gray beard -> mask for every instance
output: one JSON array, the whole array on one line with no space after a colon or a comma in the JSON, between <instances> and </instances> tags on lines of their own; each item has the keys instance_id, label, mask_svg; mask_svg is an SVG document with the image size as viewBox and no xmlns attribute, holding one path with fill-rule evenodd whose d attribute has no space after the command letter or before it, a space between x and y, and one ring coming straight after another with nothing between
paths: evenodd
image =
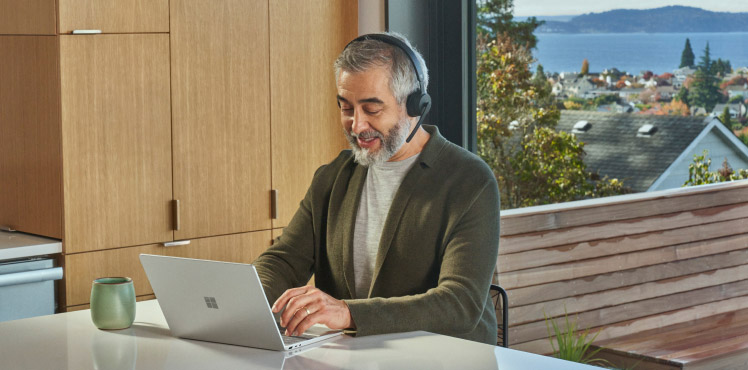
<instances>
[{"instance_id":1,"label":"gray beard","mask_svg":"<svg viewBox=\"0 0 748 370\"><path fill-rule=\"evenodd\" d=\"M409 122L408 118L403 118L385 135L375 130L365 131L358 135L349 132L344 128L345 135L353 152L355 162L366 167L377 165L387 162L404 144L408 134ZM377 151L372 153L370 150L359 147L357 140L359 136L366 139L374 137L379 138L381 143L380 147Z\"/></svg>"}]
</instances>

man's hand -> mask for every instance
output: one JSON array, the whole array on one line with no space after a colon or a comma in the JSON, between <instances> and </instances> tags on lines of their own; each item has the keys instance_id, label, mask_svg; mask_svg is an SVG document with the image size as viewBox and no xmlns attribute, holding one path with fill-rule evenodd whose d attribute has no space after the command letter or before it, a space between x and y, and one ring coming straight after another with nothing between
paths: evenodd
<instances>
[{"instance_id":1,"label":"man's hand","mask_svg":"<svg viewBox=\"0 0 748 370\"><path fill-rule=\"evenodd\" d=\"M285 310L281 316L280 325L286 328L285 335L299 336L313 325L318 323L323 324L332 329L338 329L355 328L348 306L344 301L337 300L318 289L310 286L290 289L283 293L273 305L272 310L275 314L285 306Z\"/></svg>"}]
</instances>

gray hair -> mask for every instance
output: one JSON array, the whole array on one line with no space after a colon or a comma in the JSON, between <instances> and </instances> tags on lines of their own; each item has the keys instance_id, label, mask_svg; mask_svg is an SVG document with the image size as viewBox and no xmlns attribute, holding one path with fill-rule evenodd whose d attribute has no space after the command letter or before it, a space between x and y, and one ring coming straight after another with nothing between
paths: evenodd
<instances>
[{"instance_id":1,"label":"gray hair","mask_svg":"<svg viewBox=\"0 0 748 370\"><path fill-rule=\"evenodd\" d=\"M378 40L362 40L350 44L343 50L334 63L335 76L337 84L340 73L344 71L357 73L366 71L373 67L387 66L392 74L389 82L390 88L398 103L403 104L408 95L420 88L415 69L408 55L398 47ZM425 91L428 85L428 71L424 60L420 53L416 50L404 36L396 33L382 33L402 40L414 53L423 73L422 80Z\"/></svg>"}]
</instances>

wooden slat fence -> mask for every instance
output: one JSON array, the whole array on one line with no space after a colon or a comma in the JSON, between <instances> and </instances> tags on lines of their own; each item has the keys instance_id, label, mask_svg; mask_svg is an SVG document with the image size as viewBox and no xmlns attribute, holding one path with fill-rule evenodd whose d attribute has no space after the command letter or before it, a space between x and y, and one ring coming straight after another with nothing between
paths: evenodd
<instances>
[{"instance_id":1,"label":"wooden slat fence","mask_svg":"<svg viewBox=\"0 0 748 370\"><path fill-rule=\"evenodd\" d=\"M680 323L748 307L748 180L726 183L619 196L554 205L504 211L501 216L501 238L496 278L509 294L510 344L512 348L538 353L552 352L544 317L562 318L565 311L583 327L599 332L597 339L604 340L663 326Z\"/></svg>"}]
</instances>

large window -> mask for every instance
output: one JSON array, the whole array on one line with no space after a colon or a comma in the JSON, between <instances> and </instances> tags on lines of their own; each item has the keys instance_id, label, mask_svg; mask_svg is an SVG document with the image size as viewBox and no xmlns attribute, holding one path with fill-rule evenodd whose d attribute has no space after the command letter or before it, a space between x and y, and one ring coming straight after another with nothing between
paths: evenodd
<instances>
[{"instance_id":1,"label":"large window","mask_svg":"<svg viewBox=\"0 0 748 370\"><path fill-rule=\"evenodd\" d=\"M748 116L746 109L748 94L748 47L748 29L743 20L748 9L721 9L719 4L704 1L702 7L666 6L649 3L648 9L619 10L619 2L598 1L587 10L577 3L522 0L477 0L477 68L477 153L494 169L502 195L502 208L514 208L740 179L748 177Z\"/></svg>"}]
</instances>

